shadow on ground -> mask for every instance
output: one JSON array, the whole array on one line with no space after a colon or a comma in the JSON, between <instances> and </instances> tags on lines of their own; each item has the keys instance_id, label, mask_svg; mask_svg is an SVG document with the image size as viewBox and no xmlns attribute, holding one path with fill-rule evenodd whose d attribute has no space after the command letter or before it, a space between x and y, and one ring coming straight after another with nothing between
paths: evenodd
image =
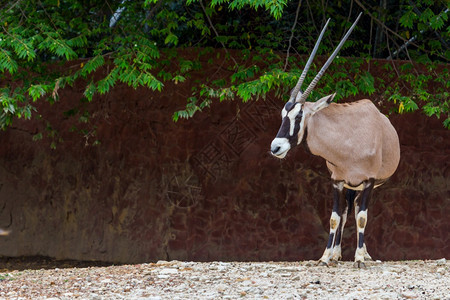
<instances>
[{"instance_id":1,"label":"shadow on ground","mask_svg":"<svg viewBox=\"0 0 450 300\"><path fill-rule=\"evenodd\" d=\"M77 268L100 267L105 267L114 265L118 265L109 262L91 261L63 260L59 260L52 258L40 256L27 256L25 257L0 257L0 273L10 272L11 271L18 270L16 271L30 270L53 269L57 268L61 269L66 268Z\"/></svg>"}]
</instances>

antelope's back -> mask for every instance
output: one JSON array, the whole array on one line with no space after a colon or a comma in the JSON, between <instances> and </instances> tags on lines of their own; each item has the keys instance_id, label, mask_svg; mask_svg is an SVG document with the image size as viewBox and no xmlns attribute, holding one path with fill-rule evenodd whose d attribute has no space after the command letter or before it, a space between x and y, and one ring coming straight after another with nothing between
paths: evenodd
<instances>
[{"instance_id":1,"label":"antelope's back","mask_svg":"<svg viewBox=\"0 0 450 300\"><path fill-rule=\"evenodd\" d=\"M395 129L388 118L380 112L379 113L381 121L384 125L382 127L383 136L382 155L383 166L382 170L385 174L381 174L382 178L389 178L396 170L398 166L400 158L400 145L398 135Z\"/></svg>"}]
</instances>

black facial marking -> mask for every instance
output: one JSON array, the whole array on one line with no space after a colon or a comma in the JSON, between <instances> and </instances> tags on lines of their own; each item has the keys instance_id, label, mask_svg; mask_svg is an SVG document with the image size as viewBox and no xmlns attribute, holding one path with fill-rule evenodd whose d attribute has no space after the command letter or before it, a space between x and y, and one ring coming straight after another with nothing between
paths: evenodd
<instances>
[{"instance_id":1,"label":"black facial marking","mask_svg":"<svg viewBox=\"0 0 450 300\"><path fill-rule=\"evenodd\" d=\"M278 132L276 136L278 138L287 138L289 139L290 124L290 120L287 116L282 119L282 123Z\"/></svg>"},{"instance_id":2,"label":"black facial marking","mask_svg":"<svg viewBox=\"0 0 450 300\"><path fill-rule=\"evenodd\" d=\"M303 112L301 109L300 111L295 118L295 123L293 135L289 139L291 146L292 147L296 146L298 141L298 133L300 129L300 124L303 116Z\"/></svg>"},{"instance_id":3,"label":"black facial marking","mask_svg":"<svg viewBox=\"0 0 450 300\"><path fill-rule=\"evenodd\" d=\"M294 106L294 103L290 102L287 102L284 107L288 113Z\"/></svg>"},{"instance_id":4,"label":"black facial marking","mask_svg":"<svg viewBox=\"0 0 450 300\"><path fill-rule=\"evenodd\" d=\"M295 117L294 131L292 137L290 134L290 120L288 116L283 117L281 126L276 136L278 138L287 138L289 141L292 147L297 145L298 137L298 133L300 129L300 124L303 116L303 112L301 109L298 114ZM287 113L288 113L295 107L298 103L287 102L284 107Z\"/></svg>"}]
</instances>

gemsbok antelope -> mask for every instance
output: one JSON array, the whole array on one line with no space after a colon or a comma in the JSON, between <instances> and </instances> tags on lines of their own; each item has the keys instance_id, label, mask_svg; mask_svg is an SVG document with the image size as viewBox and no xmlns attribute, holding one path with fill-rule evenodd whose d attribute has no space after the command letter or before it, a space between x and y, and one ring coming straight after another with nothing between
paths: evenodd
<instances>
[{"instance_id":1,"label":"gemsbok antelope","mask_svg":"<svg viewBox=\"0 0 450 300\"><path fill-rule=\"evenodd\" d=\"M337 262L341 257L341 242L348 213L352 208L354 202L357 230L357 246L355 254L355 267L361 268L365 266L364 261L372 259L367 251L364 239L364 232L367 222L368 204L372 195L373 189L384 183L396 171L400 157L400 149L398 136L396 131L386 116L382 114L370 100L365 99L350 103L338 104L332 102L335 94L324 97L315 102L306 102L307 98L350 34L361 16L361 13L332 54L313 80L303 93L300 89L328 24L328 20L321 33L299 79L281 113L282 119L281 127L271 145L271 154L279 159L284 158L291 148L303 142L312 154L324 158L331 175L333 187L333 206L330 221L330 232L326 248L318 263L325 265Z\"/></svg>"}]
</instances>

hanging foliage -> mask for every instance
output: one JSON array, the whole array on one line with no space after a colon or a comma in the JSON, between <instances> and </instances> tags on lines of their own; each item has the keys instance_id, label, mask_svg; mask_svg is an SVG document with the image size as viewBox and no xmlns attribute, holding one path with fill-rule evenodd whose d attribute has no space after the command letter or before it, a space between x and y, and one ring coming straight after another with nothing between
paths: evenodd
<instances>
[{"instance_id":1,"label":"hanging foliage","mask_svg":"<svg viewBox=\"0 0 450 300\"><path fill-rule=\"evenodd\" d=\"M37 101L58 101L58 89L73 85L77 79L85 81L84 96L87 101L92 101L96 95L106 94L120 82L135 88L143 86L156 91L164 92L164 83L170 81L177 83L185 81L189 73L203 68L199 60L186 60L175 55L177 49L198 47L198 58L212 56L212 49L223 49L230 64L229 74L222 78L202 82L193 87L184 110L174 112L173 119L188 118L207 107L215 100L241 99L247 101L273 93L282 97L295 84L304 63L301 55L308 54L325 20L330 16L332 20L318 54L328 55L358 12L365 11L365 15L323 80L323 84L311 96L311 101L323 93L338 91L337 100L359 93L370 95L385 84L386 79L376 78L368 70L360 67L371 57L408 60L399 70L387 61L385 70L405 83L402 87L397 86L386 88L385 97L396 103L399 113L421 109L428 115L446 118L444 125L450 129L448 63L450 58L448 14L448 1L397 1L376 5L358 0L327 3L319 2L276 0L212 0L164 1L151 0L89 1L73 0L2 1L0 12L0 127L6 129L17 118L31 119L35 110L33 103ZM49 72L46 66L57 63L70 64L75 67ZM109 70L101 76L96 71L103 69ZM341 69L344 64L351 66L346 70ZM169 70L168 65L177 65Z\"/></svg>"}]
</instances>

